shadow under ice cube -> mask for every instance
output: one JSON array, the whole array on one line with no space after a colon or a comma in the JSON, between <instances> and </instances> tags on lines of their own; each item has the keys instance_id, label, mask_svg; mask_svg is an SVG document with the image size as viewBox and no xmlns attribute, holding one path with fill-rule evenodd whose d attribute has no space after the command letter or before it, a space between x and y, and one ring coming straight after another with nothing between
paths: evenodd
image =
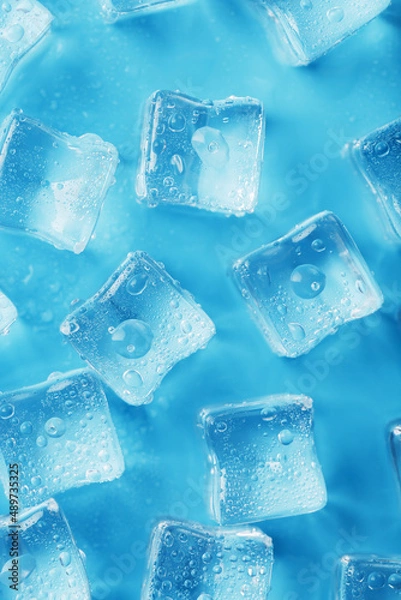
<instances>
[{"instance_id":1,"label":"shadow under ice cube","mask_svg":"<svg viewBox=\"0 0 401 600\"><path fill-rule=\"evenodd\" d=\"M19 514L17 524L12 517L0 517L0 597L5 600L90 600L91 595L82 557L63 514L54 499ZM17 570L14 576L18 581L18 591L10 588L13 564L13 559L10 555L10 550L18 548ZM18 530L14 525L19 525Z\"/></svg>"},{"instance_id":2,"label":"shadow under ice cube","mask_svg":"<svg viewBox=\"0 0 401 600\"><path fill-rule=\"evenodd\" d=\"M100 0L104 16L107 21L112 22L122 19L142 15L167 9L171 9L188 4L192 3L196 0Z\"/></svg>"},{"instance_id":3,"label":"shadow under ice cube","mask_svg":"<svg viewBox=\"0 0 401 600\"><path fill-rule=\"evenodd\" d=\"M266 600L269 591L273 561L273 549L272 540L258 529L252 528L208 528L196 524L184 522L163 521L154 530L150 548L147 575L142 594L142 600L174 599L189 600Z\"/></svg>"},{"instance_id":4,"label":"shadow under ice cube","mask_svg":"<svg viewBox=\"0 0 401 600\"><path fill-rule=\"evenodd\" d=\"M257 401L223 405L203 410L200 417L209 451L209 458L211 465L210 499L211 511L216 521L223 524L238 524L314 512L324 507L327 500L326 487L315 449L312 425L312 400L306 396L274 395Z\"/></svg>"},{"instance_id":5,"label":"shadow under ice cube","mask_svg":"<svg viewBox=\"0 0 401 600\"><path fill-rule=\"evenodd\" d=\"M383 302L383 297L355 243L342 223L332 212L322 212L299 225L283 237L255 251L236 262L234 266L234 275L243 296L272 349L276 354L293 358L308 352L328 335L334 333L344 323L367 316L379 309Z\"/></svg>"},{"instance_id":6,"label":"shadow under ice cube","mask_svg":"<svg viewBox=\"0 0 401 600\"><path fill-rule=\"evenodd\" d=\"M108 188L113 184L118 158L116 148L92 133L77 137L55 131L26 116L20 111L15 111L3 122L0 140L0 227L29 233L60 248L78 253L82 252L88 243L95 227Z\"/></svg>"},{"instance_id":7,"label":"shadow under ice cube","mask_svg":"<svg viewBox=\"0 0 401 600\"><path fill-rule=\"evenodd\" d=\"M26 507L35 505L54 495L69 489L96 482L112 481L124 472L124 461L109 411L107 400L97 377L85 369L58 376L38 385L0 394L0 478L7 495L9 486L7 466L14 463L19 463L19 501L21 506Z\"/></svg>"},{"instance_id":8,"label":"shadow under ice cube","mask_svg":"<svg viewBox=\"0 0 401 600\"><path fill-rule=\"evenodd\" d=\"M263 155L264 133L263 107L259 101L251 98L241 98L231 97L225 100L203 102L179 93L158 90L150 99L146 109L142 145L142 156L137 188L139 198L152 206L163 204L185 205L239 216L253 211L257 203L261 164Z\"/></svg>"},{"instance_id":9,"label":"shadow under ice cube","mask_svg":"<svg viewBox=\"0 0 401 600\"><path fill-rule=\"evenodd\" d=\"M115 393L128 403L139 405L150 401L153 393L169 370L178 362L206 345L215 332L213 323L189 293L181 289L180 285L165 271L164 265L156 262L144 252L136 252L129 255L98 293L67 317L61 329L78 352L102 377Z\"/></svg>"},{"instance_id":10,"label":"shadow under ice cube","mask_svg":"<svg viewBox=\"0 0 401 600\"><path fill-rule=\"evenodd\" d=\"M295 66L306 65L320 57L382 12L390 4L390 0L320 0L250 0L259 13L262 22L272 36L281 59Z\"/></svg>"},{"instance_id":11,"label":"shadow under ice cube","mask_svg":"<svg viewBox=\"0 0 401 600\"><path fill-rule=\"evenodd\" d=\"M401 557L393 558L383 558L371 555L352 555L350 556L343 556L337 569L337 576L335 592L335 600L353 600L357 599L366 600L395 600L399 599L401 591Z\"/></svg>"},{"instance_id":12,"label":"shadow under ice cube","mask_svg":"<svg viewBox=\"0 0 401 600\"><path fill-rule=\"evenodd\" d=\"M9 328L14 322L17 318L17 310L11 301L0 291L0 335L7 333Z\"/></svg>"},{"instance_id":13,"label":"shadow under ice cube","mask_svg":"<svg viewBox=\"0 0 401 600\"><path fill-rule=\"evenodd\" d=\"M401 236L401 118L387 125L374 131L370 134L354 143L352 151L352 155L355 163L377 197L388 229L400 240Z\"/></svg>"},{"instance_id":14,"label":"shadow under ice cube","mask_svg":"<svg viewBox=\"0 0 401 600\"><path fill-rule=\"evenodd\" d=\"M36 0L9 0L0 4L0 93L13 69L22 57L32 49L43 37L47 32L53 19L52 15L41 3Z\"/></svg>"}]
</instances>

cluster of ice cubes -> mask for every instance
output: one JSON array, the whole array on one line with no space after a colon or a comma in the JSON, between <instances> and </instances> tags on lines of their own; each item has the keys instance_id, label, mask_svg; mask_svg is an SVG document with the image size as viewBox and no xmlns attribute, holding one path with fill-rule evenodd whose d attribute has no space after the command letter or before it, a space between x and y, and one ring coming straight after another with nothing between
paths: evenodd
<instances>
[{"instance_id":1,"label":"cluster of ice cubes","mask_svg":"<svg viewBox=\"0 0 401 600\"><path fill-rule=\"evenodd\" d=\"M89 600L90 592L82 555L53 496L82 485L114 480L124 473L124 461L100 378L124 401L135 406L149 402L164 376L176 363L207 345L215 333L214 324L193 298L167 272L164 266L140 251L131 253L96 294L65 318L60 330L91 368L58 375L34 386L0 394L0 478L7 495L11 479L6 465L19 465L19 519L0 517L0 597L14 598L9 586L13 576L10 531L18 527L23 550L19 557L20 600ZM155 528L149 549L149 563L142 594L142 600L265 600L269 592L273 561L272 540L260 531L243 524L313 512L324 508L328 495L314 443L312 399L284 394L203 409L199 417L210 465L209 500L212 518L220 525L213 528L187 522L163 521ZM137 188L138 200L152 206L159 204L190 207L239 216L253 211L257 204L264 143L264 116L261 101L248 97L232 97L219 101L204 101L171 91L155 91L145 108ZM235 261L234 279L274 353L295 358L307 352L344 323L367 316L382 307L383 296L349 232L333 213L325 212L312 217L284 236ZM3 123L0 135L0 228L29 233L59 248L79 253L87 247L119 161L115 147L91 133L76 137L57 131L15 109ZM272 29L282 56L293 65L307 65L383 11L390 0L296 0L251 0L266 27ZM399 160L401 155L401 121L397 121L354 143L353 158L379 199L392 230L401 238L401 192ZM11 0L0 7L0 89L15 65L49 30L53 15L36 0ZM401 591L401 561L371 556L346 556L339 563L336 584L337 600L393 598ZM112 21L187 4L194 0L100 0L105 19ZM6 295L0 293L0 333L6 332L18 314ZM401 425L391 429L391 449L401 481Z\"/></svg>"}]
</instances>

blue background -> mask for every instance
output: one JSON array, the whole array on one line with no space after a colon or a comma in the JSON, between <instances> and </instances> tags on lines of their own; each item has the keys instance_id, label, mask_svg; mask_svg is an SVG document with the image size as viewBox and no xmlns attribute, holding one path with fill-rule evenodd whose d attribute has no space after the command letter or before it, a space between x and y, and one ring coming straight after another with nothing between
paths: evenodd
<instances>
[{"instance_id":1,"label":"blue background","mask_svg":"<svg viewBox=\"0 0 401 600\"><path fill-rule=\"evenodd\" d=\"M216 324L217 335L205 350L180 363L165 379L152 404L141 409L130 407L108 392L111 408L128 466L120 481L73 490L59 498L79 545L87 555L87 568L95 599L137 600L145 570L145 549L153 522L164 516L209 522L204 494L205 451L195 417L202 406L284 392L305 392L314 398L316 443L330 495L327 507L316 514L263 523L261 528L274 538L276 558L270 600L326 599L331 586L331 570L336 557L347 552L374 552L384 555L401 554L399 497L388 445L388 424L401 416L401 333L396 319L401 299L400 252L385 236L371 192L341 151L343 144L401 115L401 40L399 23L382 16L313 66L296 70L276 63L261 26L239 0L200 0L192 5L111 26L103 23L96 0L42 0L56 17L50 37L19 66L0 97L1 118L17 107L46 124L75 135L92 132L117 145L121 158L116 185L110 190L93 239L85 253L77 257L30 238L0 231L0 287L18 306L20 317L8 336L0 339L0 390L8 390L45 380L50 373L82 366L79 356L64 342L58 328L76 298L83 300L95 292L130 250L143 249L166 264L167 270L192 292ZM176 89L201 98L221 99L232 94L254 96L264 102L267 117L265 155L259 204L255 214L238 220L194 210L150 209L137 205L134 192L142 106L147 97L158 88ZM352 323L306 356L294 361L274 357L251 319L229 276L232 260L280 236L300 221L324 209L332 209L349 228L387 297L385 309L364 321ZM337 349L336 365L327 363L327 349Z\"/></svg>"}]
</instances>

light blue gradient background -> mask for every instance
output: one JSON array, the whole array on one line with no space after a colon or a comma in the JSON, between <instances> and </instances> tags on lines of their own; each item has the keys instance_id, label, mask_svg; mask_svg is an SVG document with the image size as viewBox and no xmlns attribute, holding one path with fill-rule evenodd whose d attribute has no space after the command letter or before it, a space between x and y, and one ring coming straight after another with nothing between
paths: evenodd
<instances>
[{"instance_id":1,"label":"light blue gradient background","mask_svg":"<svg viewBox=\"0 0 401 600\"><path fill-rule=\"evenodd\" d=\"M107 393L127 462L126 474L117 482L73 490L58 499L85 554L94 599L137 600L145 569L143 550L155 519L167 516L210 522L203 496L206 454L195 419L201 407L223 402L235 402L268 394L300 390L314 398L316 442L329 493L328 507L315 514L265 523L261 527L274 538L276 559L271 600L326 600L331 586L330 570L337 555L346 552L374 552L384 555L401 554L400 532L401 516L396 478L389 455L386 429L389 422L401 417L401 331L394 318L401 303L400 251L385 239L372 195L347 158L340 158L340 146L401 115L401 25L382 16L310 68L292 69L276 63L262 29L238 0L199 0L196 4L111 26L103 23L95 0L42 0L56 16L51 37L17 69L0 98L1 118L17 107L46 124L76 136L90 131L117 145L121 157L116 183L106 200L93 241L82 255L76 256L27 237L0 232L0 287L16 304L21 315L8 337L0 339L0 390L7 390L42 381L52 372L81 367L79 356L64 342L58 328L74 299L85 299L99 288L130 250L142 249L166 264L167 270L192 292L217 325L217 335L205 350L180 363L165 379L150 406L136 409ZM251 319L229 276L232 260L283 234L300 221L324 209L332 210L346 223L386 295L386 309L364 322L354 323L321 344L310 355L291 361L274 357ZM195 210L150 209L137 205L134 190L140 134L141 109L146 98L157 88L176 89L203 98L221 99L232 94L255 96L264 102L267 117L265 155L259 205L254 216L228 218ZM324 358L328 347L339 350L339 364L328 366ZM125 574L116 564L123 553L132 555ZM299 164L309 165L309 179L299 180ZM318 362L319 376L311 375Z\"/></svg>"}]
</instances>

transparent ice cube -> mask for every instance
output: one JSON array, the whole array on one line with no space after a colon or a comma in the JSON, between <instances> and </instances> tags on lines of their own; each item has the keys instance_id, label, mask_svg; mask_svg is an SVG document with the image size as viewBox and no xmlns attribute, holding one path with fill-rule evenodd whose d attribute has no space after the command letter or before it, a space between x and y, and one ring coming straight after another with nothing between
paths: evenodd
<instances>
[{"instance_id":1,"label":"transparent ice cube","mask_svg":"<svg viewBox=\"0 0 401 600\"><path fill-rule=\"evenodd\" d=\"M9 483L7 465L19 463L19 501L21 506L28 507L39 503L56 494L72 488L96 482L110 481L120 476L124 469L124 462L117 437L108 408L107 400L97 377L86 369L57 376L38 385L0 394L0 478L7 496Z\"/></svg>"},{"instance_id":2,"label":"transparent ice cube","mask_svg":"<svg viewBox=\"0 0 401 600\"><path fill-rule=\"evenodd\" d=\"M128 256L97 294L68 316L60 329L79 353L102 377L115 393L128 403L139 405L150 401L152 394L168 371L178 362L206 345L215 332L213 323L189 293L181 289L179 283L171 278L161 263L157 263L145 253L138 251Z\"/></svg>"},{"instance_id":3,"label":"transparent ice cube","mask_svg":"<svg viewBox=\"0 0 401 600\"><path fill-rule=\"evenodd\" d=\"M315 449L312 426L312 400L306 396L275 395L254 401L219 406L203 410L200 417L209 451L209 458L211 465L210 490L210 505L213 516L218 523L231 525L289 516L317 511L325 506L327 499L326 487Z\"/></svg>"},{"instance_id":4,"label":"transparent ice cube","mask_svg":"<svg viewBox=\"0 0 401 600\"><path fill-rule=\"evenodd\" d=\"M107 191L112 184L118 160L117 152L114 146L101 140L97 135L89 134L77 137L55 131L26 116L20 111L15 111L3 122L0 143L0 227L30 233L60 248L79 253L83 251L89 241L94 229Z\"/></svg>"},{"instance_id":5,"label":"transparent ice cube","mask_svg":"<svg viewBox=\"0 0 401 600\"><path fill-rule=\"evenodd\" d=\"M34 47L43 37L49 29L53 18L51 14L41 3L36 0L8 0L0 4L0 91L2 90L13 69L22 57Z\"/></svg>"},{"instance_id":6,"label":"transparent ice cube","mask_svg":"<svg viewBox=\"0 0 401 600\"><path fill-rule=\"evenodd\" d=\"M17 523L14 516L0 518L0 597L5 600L91 600L90 590L81 554L77 547L68 524L63 514L53 499L18 514ZM17 579L18 591L9 587L16 584L9 577ZM19 556L11 555L16 550Z\"/></svg>"},{"instance_id":7,"label":"transparent ice cube","mask_svg":"<svg viewBox=\"0 0 401 600\"><path fill-rule=\"evenodd\" d=\"M163 521L154 530L150 548L147 576L143 589L142 600L176 599L187 600L266 600L269 591L273 559L273 549L272 540L258 529L252 528L208 528L197 524L185 522Z\"/></svg>"},{"instance_id":8,"label":"transparent ice cube","mask_svg":"<svg viewBox=\"0 0 401 600\"><path fill-rule=\"evenodd\" d=\"M390 4L390 0L325 0L250 0L251 4L255 7L263 24L265 25L275 44L277 53L282 60L295 66L306 65L320 57L347 37L352 34L379 14Z\"/></svg>"},{"instance_id":9,"label":"transparent ice cube","mask_svg":"<svg viewBox=\"0 0 401 600\"><path fill-rule=\"evenodd\" d=\"M0 291L0 335L7 333L9 328L14 322L17 318L17 310L13 303Z\"/></svg>"},{"instance_id":10,"label":"transparent ice cube","mask_svg":"<svg viewBox=\"0 0 401 600\"><path fill-rule=\"evenodd\" d=\"M362 600L396 600L399 598L401 589L401 557L393 558L383 558L372 555L353 555L342 557L337 572L337 578L335 590L335 600L354 600L359 597Z\"/></svg>"},{"instance_id":11,"label":"transparent ice cube","mask_svg":"<svg viewBox=\"0 0 401 600\"><path fill-rule=\"evenodd\" d=\"M241 292L273 351L281 356L296 357L309 351L328 335L334 333L343 323L366 316L381 308L383 297L355 243L342 223L334 214L326 211L321 213L302 223L283 237L255 251L236 262L234 266L234 275Z\"/></svg>"},{"instance_id":12,"label":"transparent ice cube","mask_svg":"<svg viewBox=\"0 0 401 600\"><path fill-rule=\"evenodd\" d=\"M146 108L142 144L142 155L137 188L139 198L152 206L159 204L187 205L203 209L241 216L254 210L257 202L264 138L264 127L263 108L259 101L251 98L239 98L233 97L220 101L201 101L176 92L158 91L149 100Z\"/></svg>"},{"instance_id":13,"label":"transparent ice cube","mask_svg":"<svg viewBox=\"0 0 401 600\"><path fill-rule=\"evenodd\" d=\"M107 21L112 22L131 17L138 16L166 9L173 9L193 2L196 0L100 0L104 16Z\"/></svg>"}]
</instances>

